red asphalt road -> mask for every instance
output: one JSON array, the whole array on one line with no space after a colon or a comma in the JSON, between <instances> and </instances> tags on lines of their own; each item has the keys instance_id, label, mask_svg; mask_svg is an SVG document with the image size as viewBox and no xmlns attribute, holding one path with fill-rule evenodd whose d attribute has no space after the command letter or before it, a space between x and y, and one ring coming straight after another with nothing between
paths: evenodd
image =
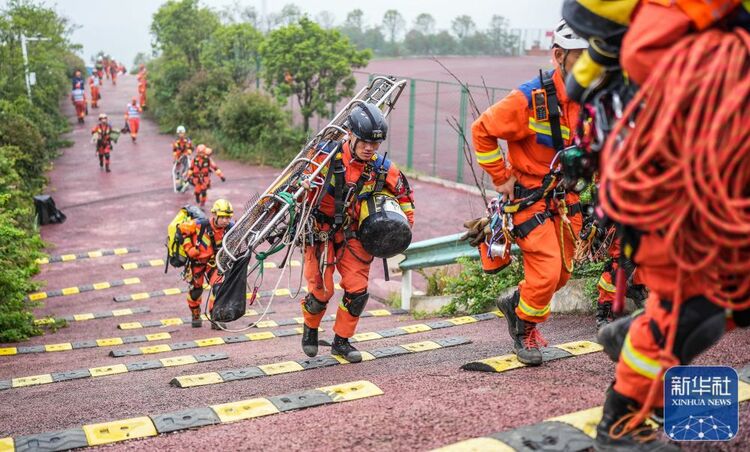
<instances>
[{"instance_id":1,"label":"red asphalt road","mask_svg":"<svg viewBox=\"0 0 750 452\"><path fill-rule=\"evenodd\" d=\"M473 340L471 345L361 363L190 389L171 388L169 381L176 376L243 367L303 358L298 336L119 359L108 357L109 347L40 354L0 356L0 379L215 351L229 353L228 360L0 391L0 438L67 429L87 424L200 407L256 397L272 396L362 379L371 381L385 391L382 396L112 445L114 450L191 450L223 448L229 450L426 450L462 440L524 425L602 404L604 391L612 377L614 366L602 353L556 361L536 369L518 369L497 375L462 371L458 368L469 361L509 353L512 346L503 320L495 320L359 344L361 350L459 335ZM94 109L85 127L75 125L71 138L75 143L56 162L50 177L50 192L69 219L65 224L42 227L43 238L52 245L51 254L128 246L140 247L141 253L45 265L38 279L46 281L48 290L138 276L141 284L48 299L34 312L38 315L65 315L140 306L150 306L151 313L71 323L65 329L17 345L45 344L169 331L173 338L148 345L230 335L207 328L174 327L142 330L117 330L117 323L188 315L183 295L115 303L112 296L182 286L177 270L165 275L159 267L127 271L120 269L120 263L163 257L165 226L180 206L191 200L190 194L174 195L169 182L171 136L158 135L154 122L144 121L138 144L133 145L125 136L114 150L111 175L100 172L88 137L95 115ZM478 205L474 197L415 181L418 208L415 236L418 240L455 232ZM250 193L263 190L276 171L218 159L229 180L209 191L209 202L223 195L240 207ZM593 318L582 316L554 316L541 330L551 344L594 338ZM746 331L733 332L696 361L701 364L747 365L750 334ZM133 76L121 77L117 87L104 86L102 107L120 128L125 104L136 88ZM740 407L741 430L732 443L697 446L693 450L743 450L750 437L748 419L750 403ZM362 319L359 331L371 331L418 322L406 316ZM287 298L274 301L272 320L299 316L299 302ZM281 271L268 270L264 288L269 288ZM369 310L383 306L371 300ZM72 122L73 111L65 105Z\"/></svg>"}]
</instances>

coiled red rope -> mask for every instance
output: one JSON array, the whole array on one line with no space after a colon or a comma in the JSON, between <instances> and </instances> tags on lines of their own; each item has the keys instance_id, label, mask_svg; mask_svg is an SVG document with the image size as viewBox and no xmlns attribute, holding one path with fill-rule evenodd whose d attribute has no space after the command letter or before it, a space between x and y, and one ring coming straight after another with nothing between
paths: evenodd
<instances>
[{"instance_id":1,"label":"coiled red rope","mask_svg":"<svg viewBox=\"0 0 750 452\"><path fill-rule=\"evenodd\" d=\"M729 31L712 30L685 36L660 61L616 125L604 150L602 176L603 195L600 200L606 213L617 222L663 237L671 258L678 268L677 289L673 299L672 321L665 348L660 360L663 369L652 386L643 410L627 425L632 428L641 423L654 403L665 369L680 362L672 354L680 305L683 297L680 286L684 280L699 278L709 289L705 295L719 306L736 310L750 309L750 36L744 29Z\"/></svg>"}]
</instances>

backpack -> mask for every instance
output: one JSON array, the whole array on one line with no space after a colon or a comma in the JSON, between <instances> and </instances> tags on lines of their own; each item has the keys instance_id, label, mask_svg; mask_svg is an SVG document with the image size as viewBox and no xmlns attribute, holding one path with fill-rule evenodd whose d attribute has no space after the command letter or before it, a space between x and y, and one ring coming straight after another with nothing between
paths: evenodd
<instances>
[{"instance_id":1,"label":"backpack","mask_svg":"<svg viewBox=\"0 0 750 452\"><path fill-rule=\"evenodd\" d=\"M186 205L181 208L177 214L169 224L167 230L167 240L165 245L167 249L167 256L165 268L165 274L170 265L176 268L184 267L188 260L187 254L185 252L182 245L184 238L180 226L186 222L198 219L206 219L206 216L200 208L190 205Z\"/></svg>"}]
</instances>

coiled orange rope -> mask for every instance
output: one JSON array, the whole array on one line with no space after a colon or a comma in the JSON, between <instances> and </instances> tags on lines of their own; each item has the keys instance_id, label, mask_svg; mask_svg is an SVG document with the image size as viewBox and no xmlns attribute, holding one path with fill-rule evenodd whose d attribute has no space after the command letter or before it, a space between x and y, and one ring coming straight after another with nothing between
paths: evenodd
<instances>
[{"instance_id":1,"label":"coiled orange rope","mask_svg":"<svg viewBox=\"0 0 750 452\"><path fill-rule=\"evenodd\" d=\"M631 428L641 423L653 405L667 367L680 363L672 354L682 294L681 282L699 277L710 288L705 295L719 306L735 310L750 309L750 35L741 28L730 31L712 30L686 36L663 57L615 127L603 154L602 185L607 193L600 200L606 213L616 221L646 232L661 235L678 270L677 289L673 299L672 320L665 349L660 357L662 368L639 415L628 424Z\"/></svg>"}]
</instances>

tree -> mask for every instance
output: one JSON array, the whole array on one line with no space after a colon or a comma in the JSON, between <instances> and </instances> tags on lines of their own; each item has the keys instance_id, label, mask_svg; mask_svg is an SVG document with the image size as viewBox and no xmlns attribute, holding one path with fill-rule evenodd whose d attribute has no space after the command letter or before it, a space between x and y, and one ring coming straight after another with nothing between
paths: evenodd
<instances>
[{"instance_id":1,"label":"tree","mask_svg":"<svg viewBox=\"0 0 750 452\"><path fill-rule=\"evenodd\" d=\"M355 28L361 31L364 27L363 18L364 12L360 9L354 9L348 13L344 22L343 26L347 28Z\"/></svg>"},{"instance_id":2,"label":"tree","mask_svg":"<svg viewBox=\"0 0 750 452\"><path fill-rule=\"evenodd\" d=\"M151 33L154 39L152 45L155 51L161 51L168 53L184 55L190 67L199 68L199 60L201 44L209 38L215 29L219 27L220 23L218 16L209 9L199 7L198 0L169 0L159 8L152 18Z\"/></svg>"},{"instance_id":3,"label":"tree","mask_svg":"<svg viewBox=\"0 0 750 452\"><path fill-rule=\"evenodd\" d=\"M133 68L137 71L137 68L142 64L146 64L150 59L146 53L142 52L138 52L134 58L133 64Z\"/></svg>"},{"instance_id":4,"label":"tree","mask_svg":"<svg viewBox=\"0 0 750 452\"><path fill-rule=\"evenodd\" d=\"M248 23L237 23L219 27L210 38L203 45L200 56L201 66L209 70L224 69L236 83L240 84L247 81L248 77L255 72L259 60L258 48L263 39L261 33Z\"/></svg>"},{"instance_id":5,"label":"tree","mask_svg":"<svg viewBox=\"0 0 750 452\"><path fill-rule=\"evenodd\" d=\"M316 22L323 28L328 30L333 28L335 23L335 18L334 14L329 11L325 10L316 15Z\"/></svg>"},{"instance_id":6,"label":"tree","mask_svg":"<svg viewBox=\"0 0 750 452\"><path fill-rule=\"evenodd\" d=\"M436 22L434 18L431 14L427 13L421 13L415 18L413 29L425 35L432 35L434 32Z\"/></svg>"},{"instance_id":7,"label":"tree","mask_svg":"<svg viewBox=\"0 0 750 452\"><path fill-rule=\"evenodd\" d=\"M397 10L390 9L385 12L383 18L383 25L389 39L391 45L394 45L397 37L405 26L405 21L401 15Z\"/></svg>"},{"instance_id":8,"label":"tree","mask_svg":"<svg viewBox=\"0 0 750 452\"><path fill-rule=\"evenodd\" d=\"M370 50L359 51L344 37L336 30L324 30L318 24L304 17L299 22L271 32L259 49L264 62L264 78L268 86L272 86L277 96L283 99L292 96L296 98L302 113L304 130L308 131L310 117L316 113L323 115L327 114L329 106L344 97L351 96L356 82L352 74L352 68L365 66L371 57Z\"/></svg>"},{"instance_id":9,"label":"tree","mask_svg":"<svg viewBox=\"0 0 750 452\"><path fill-rule=\"evenodd\" d=\"M444 55L453 54L456 52L458 45L455 38L447 31L443 30L435 35L432 39L435 54Z\"/></svg>"},{"instance_id":10,"label":"tree","mask_svg":"<svg viewBox=\"0 0 750 452\"><path fill-rule=\"evenodd\" d=\"M493 15L490 22L490 25L487 31L487 36L489 43L489 53L497 55L512 55L515 48L517 37L511 35L508 30L508 21L503 16L497 15Z\"/></svg>"},{"instance_id":11,"label":"tree","mask_svg":"<svg viewBox=\"0 0 750 452\"><path fill-rule=\"evenodd\" d=\"M413 29L408 32L405 37L403 42L406 49L411 55L425 55L429 54L431 49L430 40L430 36L427 36L420 31Z\"/></svg>"},{"instance_id":12,"label":"tree","mask_svg":"<svg viewBox=\"0 0 750 452\"><path fill-rule=\"evenodd\" d=\"M299 7L294 4L285 4L280 12L274 15L273 16L273 21L274 27L281 26L287 26L297 22L302 16L302 13Z\"/></svg>"},{"instance_id":13,"label":"tree","mask_svg":"<svg viewBox=\"0 0 750 452\"><path fill-rule=\"evenodd\" d=\"M474 32L476 28L476 26L473 20L470 16L466 15L462 15L455 18L452 22L451 26L452 30L458 39L462 40Z\"/></svg>"}]
</instances>

